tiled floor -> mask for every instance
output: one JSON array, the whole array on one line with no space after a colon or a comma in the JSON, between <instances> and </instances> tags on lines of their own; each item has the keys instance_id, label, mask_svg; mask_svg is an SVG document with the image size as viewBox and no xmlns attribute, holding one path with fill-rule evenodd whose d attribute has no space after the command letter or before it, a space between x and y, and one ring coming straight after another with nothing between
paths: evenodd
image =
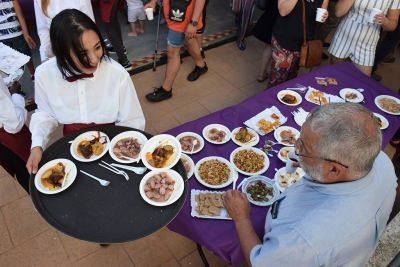
<instances>
[{"instance_id":1,"label":"tiled floor","mask_svg":"<svg viewBox=\"0 0 400 267\"><path fill-rule=\"evenodd\" d=\"M8 267L37 266L43 267L50 266L64 267L71 266L97 266L138 266L189 266L194 267L203 265L193 242L165 228L150 236L133 242L101 248L99 245L76 240L59 232L46 223L34 209L29 197L21 188L4 170L0 168L0 266ZM233 42L205 52L209 71L196 82L188 82L185 78L194 67L193 61L189 58L185 58L173 87L174 96L169 100L158 103L147 102L143 96L161 84L164 76L165 66L158 67L156 73L151 70L132 76L147 121L145 130L150 133L157 134L187 122L198 118L239 102L262 91L266 87L267 81L260 83L256 81L260 62L260 55L264 45L251 36L246 43L247 47L246 51L239 51ZM397 61L390 65L381 65L378 72L385 75L382 83L396 92L400 86L398 76L400 68L400 53L398 49L396 53ZM211 266L230 266L219 258L204 248L207 259ZM53 141L62 135L59 128L52 136ZM389 145L385 150L391 157L394 151ZM244 263L238 266L247 266ZM322 64L327 65L328 61Z\"/></svg>"}]
</instances>

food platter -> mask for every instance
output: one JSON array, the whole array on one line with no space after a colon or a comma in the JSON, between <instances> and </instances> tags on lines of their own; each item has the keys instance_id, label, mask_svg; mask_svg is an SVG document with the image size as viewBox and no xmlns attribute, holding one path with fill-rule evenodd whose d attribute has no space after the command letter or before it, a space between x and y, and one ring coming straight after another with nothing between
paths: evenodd
<instances>
[{"instance_id":1,"label":"food platter","mask_svg":"<svg viewBox=\"0 0 400 267\"><path fill-rule=\"evenodd\" d=\"M230 140L231 134L230 130L225 126L220 124L211 124L209 125L208 125L203 129L202 134L205 140L206 140L211 143L216 144L222 144L226 143ZM215 129L220 132L223 131L225 134L224 138L220 141L211 140L208 136L210 132L211 129Z\"/></svg>"},{"instance_id":2,"label":"food platter","mask_svg":"<svg viewBox=\"0 0 400 267\"><path fill-rule=\"evenodd\" d=\"M299 105L302 101L302 99L301 95L296 92L295 92L291 90L283 90L279 92L278 91L277 97L280 102L286 105L291 106L295 106ZM294 103L290 103L284 100L285 95L287 97L293 97L296 99L292 102Z\"/></svg>"},{"instance_id":3,"label":"food platter","mask_svg":"<svg viewBox=\"0 0 400 267\"><path fill-rule=\"evenodd\" d=\"M188 154L192 154L200 152L203 149L204 145L204 140L199 134L192 132L184 132L176 136L176 139L182 144L180 140L181 138L188 137L194 137L196 138L198 143L195 147L198 146L197 148L193 149L193 151L189 150L185 150L181 145L182 151L182 153Z\"/></svg>"},{"instance_id":4,"label":"food platter","mask_svg":"<svg viewBox=\"0 0 400 267\"><path fill-rule=\"evenodd\" d=\"M389 125L389 123L387 119L383 116L377 113L373 113L374 115L375 116L380 119L380 120L382 124L380 127L381 130L386 129Z\"/></svg>"},{"instance_id":5,"label":"food platter","mask_svg":"<svg viewBox=\"0 0 400 267\"><path fill-rule=\"evenodd\" d=\"M290 152L294 152L295 148L294 150L294 147L285 147L287 146L283 147L279 150L278 154L277 154L279 159L284 162L286 163L287 159L287 157L286 158L281 155L286 152L288 153ZM287 154L285 155L287 156Z\"/></svg>"},{"instance_id":6,"label":"food platter","mask_svg":"<svg viewBox=\"0 0 400 267\"><path fill-rule=\"evenodd\" d=\"M258 143L260 139L258 133L252 129L246 127L248 132L252 134L253 136L251 140L249 142L243 143L238 140L236 140L235 136L239 131L242 127L239 127L232 130L232 133L231 138L234 143L240 146L254 146Z\"/></svg>"},{"instance_id":7,"label":"food platter","mask_svg":"<svg viewBox=\"0 0 400 267\"><path fill-rule=\"evenodd\" d=\"M252 176L244 179L243 182L241 190L247 197L250 203L251 203L258 206L270 206L280 194L280 191L275 181L264 176L258 175L254 176ZM267 187L272 187L273 189L273 196L269 198L267 194L268 201L257 201L252 198L250 193L247 192L247 188L252 185L253 185L258 181L260 181L266 184Z\"/></svg>"},{"instance_id":8,"label":"food platter","mask_svg":"<svg viewBox=\"0 0 400 267\"><path fill-rule=\"evenodd\" d=\"M269 133L279 126L284 124L287 120L287 118L283 116L279 109L277 107L273 106L271 108L267 108L244 122L245 125L256 131L259 135L263 136Z\"/></svg>"},{"instance_id":9,"label":"food platter","mask_svg":"<svg viewBox=\"0 0 400 267\"><path fill-rule=\"evenodd\" d=\"M296 129L292 127L288 126L281 126L275 130L274 135L275 139L281 144L285 146L294 146L294 144L290 144L285 142L282 142L282 139L280 135L283 131L287 131L291 130L291 132L295 135L296 141L300 136L300 132Z\"/></svg>"},{"instance_id":10,"label":"food platter","mask_svg":"<svg viewBox=\"0 0 400 267\"><path fill-rule=\"evenodd\" d=\"M139 186L139 190L140 194L145 201L150 204L154 206L166 206L171 204L175 202L180 198L183 193L184 189L184 180L180 174L174 170L166 170L162 172L166 172L167 176L171 178L175 181L174 187L175 187L173 192L169 199L165 201L161 202L158 202L151 199L147 197L143 188L149 178L156 174L158 174L162 171L158 170L155 170L157 171L151 171L146 174L142 179Z\"/></svg>"},{"instance_id":11,"label":"food platter","mask_svg":"<svg viewBox=\"0 0 400 267\"><path fill-rule=\"evenodd\" d=\"M50 161L45 164L40 168L35 176L35 185L38 190L39 191L45 194L56 194L61 192L67 189L74 181L77 175L77 169L75 164L71 161L67 159L59 158L61 159L55 159ZM41 178L45 171L53 167L59 163L62 163L65 167L67 170L67 166L70 170L67 174L66 181L63 187L59 188L60 189L51 190L45 187L41 182ZM62 180L59 181L62 183Z\"/></svg>"},{"instance_id":12,"label":"food platter","mask_svg":"<svg viewBox=\"0 0 400 267\"><path fill-rule=\"evenodd\" d=\"M194 173L197 180L203 185L210 188L223 188L229 185L233 182L234 177L238 175L235 169L231 164L229 161L222 157L210 156L211 157L206 157L200 160L196 163ZM211 160L217 160L226 164L228 169L229 169L229 176L226 182L223 183L218 185L213 185L206 182L201 178L199 173L199 169L203 162L209 161Z\"/></svg>"},{"instance_id":13,"label":"food platter","mask_svg":"<svg viewBox=\"0 0 400 267\"><path fill-rule=\"evenodd\" d=\"M270 162L268 157L264 152L257 148L249 147L239 147L232 151L230 155L230 161L233 167L239 172L243 174L248 176L257 175L264 173L269 168ZM250 155L246 152L250 150L263 158L263 162L256 162L259 164L263 164L264 166L263 168L257 171L253 172L246 172L248 171L240 169L235 163L235 156L239 153L246 153L242 158L243 158L242 165L246 166L246 167L250 165L253 166L257 163L253 162L250 162ZM252 155L254 155L253 152Z\"/></svg>"},{"instance_id":14,"label":"food platter","mask_svg":"<svg viewBox=\"0 0 400 267\"><path fill-rule=\"evenodd\" d=\"M186 163L187 165L188 165L190 169L188 173L187 171L187 178L190 179L194 173L195 165L192 159L187 155L182 153L181 156L181 160L183 159L187 161L185 162L187 163L183 162L183 163L185 167L186 170Z\"/></svg>"},{"instance_id":15,"label":"food platter","mask_svg":"<svg viewBox=\"0 0 400 267\"><path fill-rule=\"evenodd\" d=\"M282 174L284 177L287 172L285 167L281 167L275 174L274 179L279 190L282 192L289 187L295 182L292 181L296 180L297 181L302 178L305 174L304 170L300 168L297 168L295 173L289 177L287 177L287 187L282 186L281 184L283 181L281 177Z\"/></svg>"},{"instance_id":16,"label":"food platter","mask_svg":"<svg viewBox=\"0 0 400 267\"><path fill-rule=\"evenodd\" d=\"M141 158L140 155L140 151L138 154L136 158L131 158L133 159L121 157L123 158L121 158L117 157L113 151L114 147L117 143L119 141L126 138L130 138L137 139L142 148L147 141L148 141L147 137L141 133L136 131L127 131L119 134L114 137L110 142L109 149L109 153L113 160L114 160L121 163L130 163L139 162Z\"/></svg>"},{"instance_id":17,"label":"food platter","mask_svg":"<svg viewBox=\"0 0 400 267\"><path fill-rule=\"evenodd\" d=\"M386 99L393 100L398 104L396 105L400 105L400 99L397 98L389 95L380 95L376 97L374 103L375 101L376 106L380 109L386 113L393 115L400 115L400 111L398 112L392 112L385 109L379 104L379 100Z\"/></svg>"},{"instance_id":18,"label":"food platter","mask_svg":"<svg viewBox=\"0 0 400 267\"><path fill-rule=\"evenodd\" d=\"M350 88L344 88L340 90L339 94L345 101L350 102L358 103L363 101L364 100L364 96L358 91L354 89ZM350 96L354 96L354 98L348 97Z\"/></svg>"},{"instance_id":19,"label":"food platter","mask_svg":"<svg viewBox=\"0 0 400 267\"><path fill-rule=\"evenodd\" d=\"M105 133L97 131L89 131L84 133L83 133L77 137L75 139L72 143L70 148L70 152L73 157L77 160L83 162L91 162L96 160L100 158L106 154L108 150L108 146L110 145L110 140L108 136ZM94 139L99 136L100 136L99 142L103 144L103 151L98 155L93 155L89 158L85 158L84 156L78 154L77 149L78 151L78 146L81 142L85 140L88 141L94 140Z\"/></svg>"},{"instance_id":20,"label":"food platter","mask_svg":"<svg viewBox=\"0 0 400 267\"><path fill-rule=\"evenodd\" d=\"M191 208L191 216L194 217L202 218L207 219L217 219L232 220L232 219L228 214L225 207L224 208L223 203L220 205L218 205L218 209L220 213L221 214L202 214L198 212L198 210L199 202L195 199L198 197L202 194L203 196L207 194L216 194L222 196L219 198L223 198L221 197L227 193L224 191L216 191L200 190L192 189L191 192L190 202Z\"/></svg>"}]
</instances>

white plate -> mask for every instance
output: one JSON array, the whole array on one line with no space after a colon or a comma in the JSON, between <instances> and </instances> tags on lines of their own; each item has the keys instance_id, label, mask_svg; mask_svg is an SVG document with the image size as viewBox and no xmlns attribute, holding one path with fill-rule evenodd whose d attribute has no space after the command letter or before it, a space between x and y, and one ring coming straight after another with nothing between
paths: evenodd
<instances>
[{"instance_id":1,"label":"white plate","mask_svg":"<svg viewBox=\"0 0 400 267\"><path fill-rule=\"evenodd\" d=\"M260 206L270 206L280 194L280 191L275 182L275 181L264 176L258 175L257 176L253 176L248 178L245 178L242 185L242 192L245 193L249 201L250 202L255 205ZM266 196L269 200L268 202L262 201L256 201L252 199L251 194L246 192L247 188L251 185L255 184L257 181L261 181L267 185L267 187L272 187L273 189L273 195L272 197L268 195Z\"/></svg>"},{"instance_id":2,"label":"white plate","mask_svg":"<svg viewBox=\"0 0 400 267\"><path fill-rule=\"evenodd\" d=\"M71 161L67 159L59 158L61 159L55 159L45 164L40 168L35 176L35 185L38 190L39 191L45 194L54 194L59 193L67 189L74 181L76 177L77 173L77 169L75 164ZM53 167L59 163L60 162L65 166L66 169L68 165L71 169L69 173L68 175L67 173L67 178L66 182L62 188L55 190L50 190L43 186L41 182L41 177L44 173L47 170ZM62 184L62 179L61 182Z\"/></svg>"},{"instance_id":3,"label":"white plate","mask_svg":"<svg viewBox=\"0 0 400 267\"><path fill-rule=\"evenodd\" d=\"M70 150L71 155L77 160L83 162L91 162L96 160L100 158L108 151L108 147L110 144L110 140L108 136L105 133L97 131L89 131L84 133L83 133L77 137L75 139L71 145ZM76 151L79 143L84 140L90 141L94 139L96 137L98 137L98 133L100 133L100 142L103 143L104 148L103 152L99 155L97 156L93 155L88 159L82 156L79 156Z\"/></svg>"},{"instance_id":4,"label":"white plate","mask_svg":"<svg viewBox=\"0 0 400 267\"><path fill-rule=\"evenodd\" d=\"M270 122L272 124L276 122L276 120L270 117L274 114L279 117L279 121L280 125L283 125L287 120L287 118L283 116L279 109L274 106L270 107L272 108L267 108L261 112L252 117L243 123L247 126L251 128L256 131L259 135L263 136L273 131L273 130L272 126L268 132L265 128L265 131L260 128L257 124L263 119Z\"/></svg>"},{"instance_id":5,"label":"white plate","mask_svg":"<svg viewBox=\"0 0 400 267\"><path fill-rule=\"evenodd\" d=\"M280 177L281 174L285 174L286 173L286 169L285 167L281 167L275 174L274 179L276 183L276 185L281 192L282 192L286 189L292 185L292 183L291 182L295 179L292 177L291 176L288 180L288 187L283 187L278 183L282 181ZM297 168L296 171L299 175L299 179L298 180L302 178L305 174L304 170L300 168Z\"/></svg>"},{"instance_id":6,"label":"white plate","mask_svg":"<svg viewBox=\"0 0 400 267\"><path fill-rule=\"evenodd\" d=\"M182 153L181 155L181 159L185 159L187 162L187 163L190 167L190 169L188 173L187 174L188 179L190 179L192 176L194 172L195 166L195 165L192 159L187 155Z\"/></svg>"},{"instance_id":7,"label":"white plate","mask_svg":"<svg viewBox=\"0 0 400 267\"><path fill-rule=\"evenodd\" d=\"M302 101L302 97L298 93L291 90L283 90L279 92L278 91L277 97L280 102L286 105L290 106L294 106L299 105ZM297 98L295 99L297 100L295 104L290 104L283 101L282 100L283 96L287 94L291 95Z\"/></svg>"},{"instance_id":8,"label":"white plate","mask_svg":"<svg viewBox=\"0 0 400 267\"><path fill-rule=\"evenodd\" d=\"M141 153L141 157L142 161L146 167L150 169L150 170L163 171L167 170L173 167L180 159L182 153L181 146L178 140L174 136L166 134L161 134L153 137L148 140L143 147ZM153 166L147 161L146 156L146 152L153 153L158 145L170 145L174 147L174 152L167 161L165 166L161 168L157 168Z\"/></svg>"},{"instance_id":9,"label":"white plate","mask_svg":"<svg viewBox=\"0 0 400 267\"><path fill-rule=\"evenodd\" d=\"M268 157L264 152L257 148L249 147L239 147L232 151L232 152L230 155L230 161L233 167L239 172L245 175L251 176L254 175L258 175L264 173L268 168L270 164L269 158ZM234 158L237 153L243 150L251 150L256 153L264 157L264 168L258 171L259 172L250 173L242 170L237 167L234 163Z\"/></svg>"},{"instance_id":10,"label":"white plate","mask_svg":"<svg viewBox=\"0 0 400 267\"><path fill-rule=\"evenodd\" d=\"M387 119L383 116L377 113L372 113L377 117L383 122L383 126L379 128L382 130L385 129L389 126L389 123Z\"/></svg>"},{"instance_id":11,"label":"white plate","mask_svg":"<svg viewBox=\"0 0 400 267\"><path fill-rule=\"evenodd\" d=\"M191 136L197 138L198 141L200 145L198 148L199 149L194 149L192 153L190 152L192 151L185 151L182 147L182 152L187 154L193 154L198 152L202 150L204 146L204 140L199 134L192 132L184 132L176 136L176 138L178 141L178 143L180 139L186 136Z\"/></svg>"},{"instance_id":12,"label":"white plate","mask_svg":"<svg viewBox=\"0 0 400 267\"><path fill-rule=\"evenodd\" d=\"M278 153L278 158L282 161L286 163L287 159L287 158L282 157L281 152L284 150L288 150L289 152L287 153L292 152L294 152L295 148L294 150L294 147L284 147L280 149Z\"/></svg>"},{"instance_id":13,"label":"white plate","mask_svg":"<svg viewBox=\"0 0 400 267\"><path fill-rule=\"evenodd\" d=\"M258 144L260 138L259 137L258 133L252 129L246 127L248 132L250 132L253 136L252 140L251 141L246 143L242 143L238 141L235 139L235 135L239 132L240 128L242 128L243 127L239 127L232 130L231 138L233 142L240 146L254 146L257 144Z\"/></svg>"},{"instance_id":14,"label":"white plate","mask_svg":"<svg viewBox=\"0 0 400 267\"><path fill-rule=\"evenodd\" d=\"M233 182L233 178L237 175L237 173L234 168L229 161L222 157L210 156L211 157L206 157L202 159L196 163L194 173L197 180L203 185L210 188L221 188L225 187L229 185ZM230 170L230 175L227 181L227 182L224 183L219 185L213 185L209 184L202 180L198 172L198 170L201 164L204 162L212 159L216 159L226 164Z\"/></svg>"},{"instance_id":15,"label":"white plate","mask_svg":"<svg viewBox=\"0 0 400 267\"><path fill-rule=\"evenodd\" d=\"M231 132L230 131L226 126L219 124L210 124L203 129L202 134L205 139L206 140L211 143L216 144L223 144L229 141L231 136ZM226 134L224 138L221 142L217 142L210 139L207 136L210 129L213 129L211 128L215 128L219 131L223 130Z\"/></svg>"},{"instance_id":16,"label":"white plate","mask_svg":"<svg viewBox=\"0 0 400 267\"><path fill-rule=\"evenodd\" d=\"M389 95L380 95L375 98L375 103L377 107L386 113L393 115L400 115L400 112L396 113L391 112L384 109L378 104L378 100L379 100L383 98L387 98L395 100L398 103L396 104L400 104L400 100L399 99Z\"/></svg>"},{"instance_id":17,"label":"white plate","mask_svg":"<svg viewBox=\"0 0 400 267\"><path fill-rule=\"evenodd\" d=\"M288 126L280 126L282 127L278 127L274 132L274 136L277 141L281 144L285 146L294 146L294 144L292 145L284 143L281 142L282 138L281 140L280 133L284 130L290 130L296 135L296 139L298 139L300 136L300 132L296 129L292 127Z\"/></svg>"},{"instance_id":18,"label":"white plate","mask_svg":"<svg viewBox=\"0 0 400 267\"><path fill-rule=\"evenodd\" d=\"M339 94L345 101L357 103L362 102L364 100L364 96L358 91L354 89L350 88L344 88L340 90ZM345 96L349 93L353 93L357 95L357 98L353 99L346 99Z\"/></svg>"},{"instance_id":19,"label":"white plate","mask_svg":"<svg viewBox=\"0 0 400 267\"><path fill-rule=\"evenodd\" d=\"M116 161L122 163L130 163L139 162L141 158L140 155L140 151L136 159L121 159L116 156L113 152L113 149L116 143L120 140L126 138L133 138L139 140L137 141L141 144L141 148L148 141L147 137L141 133L136 131L127 131L119 134L114 137L111 141L109 147L109 153L112 158Z\"/></svg>"},{"instance_id":20,"label":"white plate","mask_svg":"<svg viewBox=\"0 0 400 267\"><path fill-rule=\"evenodd\" d=\"M174 190L171 196L167 201L161 202L157 202L147 197L143 189L146 182L152 176L161 172L160 170L155 170L157 171L151 171L145 175L142 179L140 183L139 190L140 194L145 201L150 204L154 206L166 206L171 204L175 202L180 198L183 193L184 189L184 180L181 175L174 170L168 170L162 171L166 172L168 177L170 177L175 180Z\"/></svg>"}]
</instances>

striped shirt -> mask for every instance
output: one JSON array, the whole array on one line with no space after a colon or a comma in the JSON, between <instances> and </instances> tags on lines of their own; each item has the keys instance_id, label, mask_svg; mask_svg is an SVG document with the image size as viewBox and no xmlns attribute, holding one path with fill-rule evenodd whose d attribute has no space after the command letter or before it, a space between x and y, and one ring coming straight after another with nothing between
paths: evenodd
<instances>
[{"instance_id":1,"label":"striped shirt","mask_svg":"<svg viewBox=\"0 0 400 267\"><path fill-rule=\"evenodd\" d=\"M12 0L0 0L0 40L3 40L17 37L21 35L22 35L22 29L19 22L13 5Z\"/></svg>"},{"instance_id":2,"label":"striped shirt","mask_svg":"<svg viewBox=\"0 0 400 267\"><path fill-rule=\"evenodd\" d=\"M368 19L371 12L373 8L375 8L379 9L385 14L387 14L388 10L391 9L400 9L400 1L398 0L356 0L353 5L350 9L346 16L346 19L350 19L355 21L361 24L369 24Z\"/></svg>"}]
</instances>

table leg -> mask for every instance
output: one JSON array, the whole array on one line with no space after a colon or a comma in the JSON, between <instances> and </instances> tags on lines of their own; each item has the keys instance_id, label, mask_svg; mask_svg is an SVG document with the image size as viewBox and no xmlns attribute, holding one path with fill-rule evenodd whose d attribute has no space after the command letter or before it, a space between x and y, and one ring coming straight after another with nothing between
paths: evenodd
<instances>
[{"instance_id":1,"label":"table leg","mask_svg":"<svg viewBox=\"0 0 400 267\"><path fill-rule=\"evenodd\" d=\"M197 249L201 258L203 262L205 267L210 267L208 262L202 250L202 248L200 244L196 243L197 247Z\"/></svg>"}]
</instances>

